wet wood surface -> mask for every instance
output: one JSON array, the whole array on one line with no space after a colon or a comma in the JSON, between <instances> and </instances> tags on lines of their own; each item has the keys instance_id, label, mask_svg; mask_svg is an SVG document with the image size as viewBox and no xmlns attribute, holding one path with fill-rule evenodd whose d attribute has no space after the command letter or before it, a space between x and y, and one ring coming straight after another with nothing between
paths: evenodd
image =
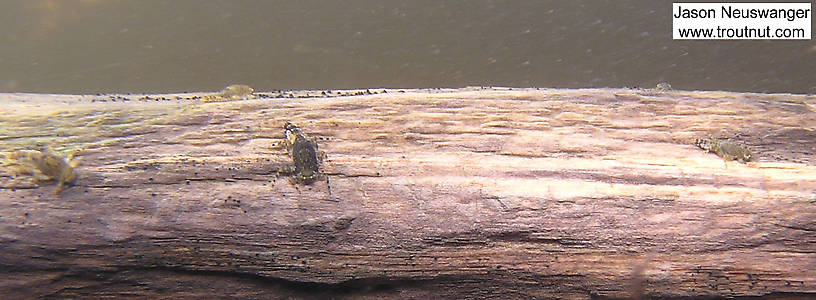
<instances>
[{"instance_id":1,"label":"wet wood surface","mask_svg":"<svg viewBox=\"0 0 816 300\"><path fill-rule=\"evenodd\" d=\"M64 154L74 151L80 160L77 183L55 195L55 184L35 182L0 169L0 298L28 297L209 297L220 295L241 297L438 298L547 298L728 297L805 298L816 294L816 97L799 95L605 89L582 90L470 88L451 90L312 91L256 93L256 99L207 103L189 95L96 95L92 96L0 94L0 145L3 152L49 146ZM302 186L281 173L293 164L282 144L284 122L292 122L312 137L326 155L321 167L330 180ZM694 146L694 138L731 137L753 150L752 162L727 162Z\"/></svg>"}]
</instances>

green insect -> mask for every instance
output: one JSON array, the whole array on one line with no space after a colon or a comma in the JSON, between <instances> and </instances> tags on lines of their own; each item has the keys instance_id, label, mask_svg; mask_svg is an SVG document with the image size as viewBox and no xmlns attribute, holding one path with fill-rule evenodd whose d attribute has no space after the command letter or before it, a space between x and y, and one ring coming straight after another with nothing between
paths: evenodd
<instances>
[{"instance_id":1,"label":"green insect","mask_svg":"<svg viewBox=\"0 0 816 300\"><path fill-rule=\"evenodd\" d=\"M672 89L671 85L667 82L661 82L657 84L654 90L657 91L664 92L671 91Z\"/></svg>"},{"instance_id":2,"label":"green insect","mask_svg":"<svg viewBox=\"0 0 816 300\"><path fill-rule=\"evenodd\" d=\"M45 147L41 150L20 150L5 154L6 159L2 166L6 167L9 171L10 175L14 177L21 175L31 175L35 184L39 185L40 182L51 181L57 182L57 186L54 194L58 194L67 187L73 186L77 178L75 170L81 160L74 158L73 153L64 158L60 156L49 147Z\"/></svg>"},{"instance_id":3,"label":"green insect","mask_svg":"<svg viewBox=\"0 0 816 300\"><path fill-rule=\"evenodd\" d=\"M745 163L751 160L752 156L750 149L746 146L734 140L730 139L702 138L698 138L693 142L696 146L704 150L715 154L727 161L731 161L735 160L740 162Z\"/></svg>"},{"instance_id":4,"label":"green insect","mask_svg":"<svg viewBox=\"0 0 816 300\"><path fill-rule=\"evenodd\" d=\"M252 97L254 89L247 85L235 84L227 87L217 93L210 95L203 96L202 99L205 102L214 102L225 101L238 100L246 98Z\"/></svg>"}]
</instances>

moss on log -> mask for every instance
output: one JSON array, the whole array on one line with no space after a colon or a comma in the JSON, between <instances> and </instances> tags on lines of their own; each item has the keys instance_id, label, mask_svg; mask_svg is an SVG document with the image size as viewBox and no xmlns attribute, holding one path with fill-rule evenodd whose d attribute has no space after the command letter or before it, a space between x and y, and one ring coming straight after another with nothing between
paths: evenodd
<instances>
[{"instance_id":1,"label":"moss on log","mask_svg":"<svg viewBox=\"0 0 816 300\"><path fill-rule=\"evenodd\" d=\"M196 94L75 96L63 95L0 94L0 148L5 152L47 145L62 153L74 151L81 160L75 185L55 195L56 184L38 183L0 170L0 289L1 298L35 297L202 297L221 295L252 297L451 298L566 298L816 296L816 97L800 95L606 89L585 90L472 88L449 90L308 91L285 93L255 93L257 98L204 104ZM281 142L285 122L294 123L316 140L327 156L320 167L330 180L306 185L293 183L280 173L293 164ZM727 162L694 146L694 138L730 137L750 148L754 155L749 163Z\"/></svg>"}]
</instances>

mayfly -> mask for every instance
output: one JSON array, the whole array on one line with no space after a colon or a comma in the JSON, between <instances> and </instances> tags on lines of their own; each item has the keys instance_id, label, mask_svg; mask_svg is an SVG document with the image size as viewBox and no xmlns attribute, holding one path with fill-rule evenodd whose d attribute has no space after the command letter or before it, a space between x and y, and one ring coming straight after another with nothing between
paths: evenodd
<instances>
[{"instance_id":1,"label":"mayfly","mask_svg":"<svg viewBox=\"0 0 816 300\"><path fill-rule=\"evenodd\" d=\"M693 142L696 146L704 150L715 154L727 161L731 161L735 160L744 163L751 161L752 155L748 147L734 140L730 139L702 138L698 138Z\"/></svg>"},{"instance_id":2,"label":"mayfly","mask_svg":"<svg viewBox=\"0 0 816 300\"><path fill-rule=\"evenodd\" d=\"M296 184L300 184L309 185L318 180L325 179L331 196L331 191L328 176L320 171L320 165L323 155L318 149L317 143L307 135L297 126L289 122L284 125L285 133L284 141L288 153L292 159L294 166L293 174L290 180Z\"/></svg>"},{"instance_id":3,"label":"mayfly","mask_svg":"<svg viewBox=\"0 0 816 300\"><path fill-rule=\"evenodd\" d=\"M54 194L59 194L64 188L72 186L75 182L77 178L75 170L79 163L79 159L73 158L73 153L64 158L60 157L50 148L45 148L41 151L35 150L18 150L5 155L6 160L3 166L8 168L10 174L14 177L21 175L29 175L33 176L34 183L39 185L40 182L47 181L55 181L58 183Z\"/></svg>"}]
</instances>

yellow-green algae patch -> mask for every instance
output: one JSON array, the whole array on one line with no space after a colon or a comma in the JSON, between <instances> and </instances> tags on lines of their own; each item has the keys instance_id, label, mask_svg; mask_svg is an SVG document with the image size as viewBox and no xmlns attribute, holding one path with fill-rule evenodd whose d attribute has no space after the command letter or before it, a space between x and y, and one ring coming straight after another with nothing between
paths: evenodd
<instances>
[{"instance_id":1,"label":"yellow-green algae patch","mask_svg":"<svg viewBox=\"0 0 816 300\"><path fill-rule=\"evenodd\" d=\"M175 109L166 105L162 106L149 105L145 106L124 104L100 104L81 104L66 106L62 110L55 107L42 107L12 106L10 110L0 110L0 146L4 151L27 150L40 145L51 145L58 150L72 150L93 148L110 143L109 139L151 131L152 126L166 117L166 111Z\"/></svg>"}]
</instances>

